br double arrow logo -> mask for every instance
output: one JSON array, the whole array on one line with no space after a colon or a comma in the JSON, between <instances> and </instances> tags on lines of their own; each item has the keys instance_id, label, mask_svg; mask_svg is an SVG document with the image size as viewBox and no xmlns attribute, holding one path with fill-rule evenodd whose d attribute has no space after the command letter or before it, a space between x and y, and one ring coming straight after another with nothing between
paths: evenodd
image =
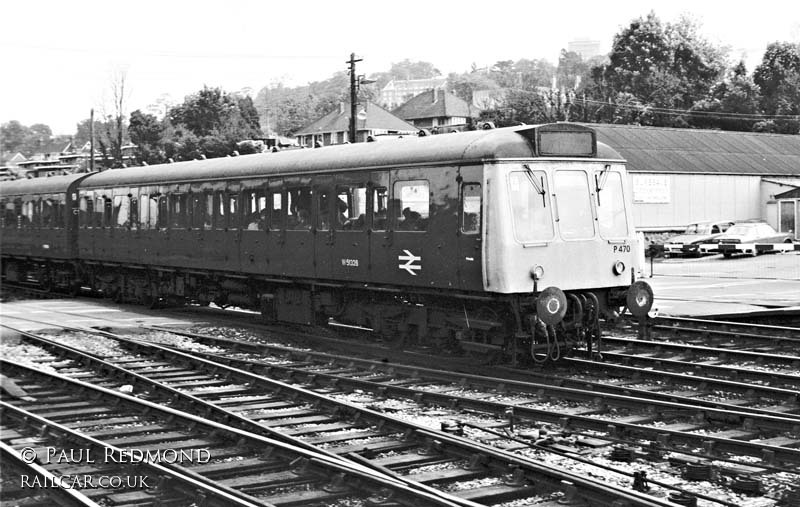
<instances>
[{"instance_id":1,"label":"br double arrow logo","mask_svg":"<svg viewBox=\"0 0 800 507\"><path fill-rule=\"evenodd\" d=\"M399 264L398 268L405 270L410 274L414 276L417 275L416 271L421 270L421 265L415 262L421 262L421 256L417 256L412 254L409 250L402 250L406 255L398 255L398 261L401 262L406 261L402 264Z\"/></svg>"}]
</instances>

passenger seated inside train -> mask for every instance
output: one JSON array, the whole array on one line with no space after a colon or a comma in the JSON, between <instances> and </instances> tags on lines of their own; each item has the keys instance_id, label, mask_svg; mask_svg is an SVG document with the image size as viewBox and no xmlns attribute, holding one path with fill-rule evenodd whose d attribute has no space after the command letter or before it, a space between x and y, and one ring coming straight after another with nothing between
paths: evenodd
<instances>
[{"instance_id":1,"label":"passenger seated inside train","mask_svg":"<svg viewBox=\"0 0 800 507\"><path fill-rule=\"evenodd\" d=\"M414 231L423 230L423 226L420 213L413 211L408 207L405 207L402 212L403 220L399 223L398 228L399 230L410 231Z\"/></svg>"}]
</instances>

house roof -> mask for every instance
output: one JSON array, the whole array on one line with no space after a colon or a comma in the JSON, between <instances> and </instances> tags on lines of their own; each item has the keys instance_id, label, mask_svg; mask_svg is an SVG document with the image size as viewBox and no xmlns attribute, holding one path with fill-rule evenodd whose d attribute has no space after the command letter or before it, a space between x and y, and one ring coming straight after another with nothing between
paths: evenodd
<instances>
[{"instance_id":1,"label":"house roof","mask_svg":"<svg viewBox=\"0 0 800 507\"><path fill-rule=\"evenodd\" d=\"M362 105L366 113L366 120L357 119L357 130L386 130L412 133L417 132L417 128L374 103L369 102ZM302 128L295 136L345 131L349 131L350 103L345 103L344 105L321 118Z\"/></svg>"},{"instance_id":2,"label":"house roof","mask_svg":"<svg viewBox=\"0 0 800 507\"><path fill-rule=\"evenodd\" d=\"M35 147L35 154L50 154L57 153L61 154L66 152L72 147L72 142L68 140L58 139L51 139L45 144Z\"/></svg>"},{"instance_id":3,"label":"house roof","mask_svg":"<svg viewBox=\"0 0 800 507\"><path fill-rule=\"evenodd\" d=\"M440 89L428 90L415 96L394 110L393 114L406 120L417 119L449 117L470 117L470 108L467 102L452 94Z\"/></svg>"},{"instance_id":4,"label":"house roof","mask_svg":"<svg viewBox=\"0 0 800 507\"><path fill-rule=\"evenodd\" d=\"M794 188L794 189L775 195L775 199L795 199L800 198L800 188Z\"/></svg>"},{"instance_id":5,"label":"house roof","mask_svg":"<svg viewBox=\"0 0 800 507\"><path fill-rule=\"evenodd\" d=\"M693 129L684 129L602 124L584 124L596 130L598 139L618 151L628 162L628 170L635 172L735 174L766 176L771 175L800 176L800 135L774 134Z\"/></svg>"}]
</instances>

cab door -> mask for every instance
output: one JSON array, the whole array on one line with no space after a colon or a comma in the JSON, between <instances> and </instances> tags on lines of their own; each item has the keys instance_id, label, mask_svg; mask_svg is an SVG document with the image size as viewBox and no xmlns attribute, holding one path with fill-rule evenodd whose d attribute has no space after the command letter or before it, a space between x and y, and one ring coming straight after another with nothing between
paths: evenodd
<instances>
[{"instance_id":1,"label":"cab door","mask_svg":"<svg viewBox=\"0 0 800 507\"><path fill-rule=\"evenodd\" d=\"M483 166L461 166L459 170L458 180L459 202L457 238L457 276L459 288L466 290L483 290L482 273L483 198Z\"/></svg>"}]
</instances>

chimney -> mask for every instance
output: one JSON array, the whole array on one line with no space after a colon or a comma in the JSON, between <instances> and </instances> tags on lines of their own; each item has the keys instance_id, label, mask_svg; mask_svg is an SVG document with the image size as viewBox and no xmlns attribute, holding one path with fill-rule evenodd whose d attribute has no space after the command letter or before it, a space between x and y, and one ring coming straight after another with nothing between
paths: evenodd
<instances>
[{"instance_id":1,"label":"chimney","mask_svg":"<svg viewBox=\"0 0 800 507\"><path fill-rule=\"evenodd\" d=\"M437 103L438 98L437 89L435 88L431 90L433 95L433 99L432 102L433 104Z\"/></svg>"},{"instance_id":2,"label":"chimney","mask_svg":"<svg viewBox=\"0 0 800 507\"><path fill-rule=\"evenodd\" d=\"M344 114L345 110L345 106L343 102L340 101L339 104L339 114Z\"/></svg>"}]
</instances>

